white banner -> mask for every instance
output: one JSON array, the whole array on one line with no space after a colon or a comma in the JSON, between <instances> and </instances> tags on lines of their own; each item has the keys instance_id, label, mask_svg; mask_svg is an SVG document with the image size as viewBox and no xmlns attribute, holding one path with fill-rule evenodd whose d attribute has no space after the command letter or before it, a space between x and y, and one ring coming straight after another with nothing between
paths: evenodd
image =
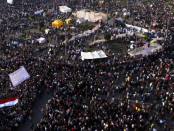
<instances>
[{"instance_id":1,"label":"white banner","mask_svg":"<svg viewBox=\"0 0 174 131\"><path fill-rule=\"evenodd\" d=\"M13 4L13 0L7 0L7 3L12 4Z\"/></svg>"},{"instance_id":2,"label":"white banner","mask_svg":"<svg viewBox=\"0 0 174 131\"><path fill-rule=\"evenodd\" d=\"M9 75L10 80L12 83L13 87L14 87L21 83L30 77L30 76L23 65L22 67L21 65L20 69L19 69L16 71L10 74Z\"/></svg>"},{"instance_id":3,"label":"white banner","mask_svg":"<svg viewBox=\"0 0 174 131\"><path fill-rule=\"evenodd\" d=\"M34 15L40 14L45 10L40 10L33 13L36 14Z\"/></svg>"}]
</instances>

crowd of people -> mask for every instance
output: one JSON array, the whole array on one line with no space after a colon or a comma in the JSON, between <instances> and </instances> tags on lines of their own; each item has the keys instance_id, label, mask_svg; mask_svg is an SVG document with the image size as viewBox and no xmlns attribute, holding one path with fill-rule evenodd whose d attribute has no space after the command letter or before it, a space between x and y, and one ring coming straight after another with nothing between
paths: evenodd
<instances>
[{"instance_id":1,"label":"crowd of people","mask_svg":"<svg viewBox=\"0 0 174 131\"><path fill-rule=\"evenodd\" d=\"M125 19L123 23L128 23L138 26L142 28L158 30L167 38L163 41L156 42L164 47L163 48L146 56L138 56L130 57L128 54L124 55L115 52L102 42L92 45L91 48L96 48L104 50L108 54L108 58L100 60L86 60L82 61L80 58L80 51L84 51L90 44L85 45L85 41L89 39L94 39L95 36L101 32L110 32L114 41L129 44L131 40L137 40L134 33L132 37L126 32L135 31L124 26L120 27L117 22L112 25L106 23L102 23L100 29L93 33L70 42L66 46L68 50L67 58L65 60L61 59L57 55L61 54L61 58L66 52L63 42L54 38L62 31L51 27L52 31L48 34L41 32L35 31L40 20L44 20L45 26L49 27L50 17L44 17L40 15L34 20L30 20L29 16L35 11L42 9L46 10L51 8L53 1L40 0L32 1L27 0L23 2L16 0L13 5L6 4L6 1L0 0L0 9L2 12L0 15L1 23L0 44L1 42L0 61L1 66L0 75L0 99L4 99L9 97L18 96L18 102L15 106L0 108L0 130L5 131L13 131L17 130L21 124L24 124L26 119L29 117L31 130L38 131L59 131L63 130L77 131L110 130L139 131L160 130L171 131L173 127L174 114L173 110L174 106L173 84L174 78L173 65L174 67L173 54L172 34L170 31L166 32L165 29L172 27L173 15L170 14L171 9L164 3L168 1L161 2L157 1L152 1L152 7L145 2L141 2L141 6L129 3L130 7L127 9L130 13L130 19ZM81 8L90 8L94 10L106 12L112 17L115 17L115 11L119 12L117 17L122 17L122 9L127 7L118 3L106 2L100 6L97 1L83 1L55 0L55 9L58 10L58 5L66 5L74 10ZM36 100L44 95L45 90L51 90L54 94L52 98L47 101L46 109L41 109L43 116L39 123L34 127L31 119L32 113L32 108ZM21 67L22 64L30 74L30 78L25 81L13 89L8 75ZM42 45L35 40L41 36L46 38L46 44ZM53 54L51 55L47 53L49 43L54 43ZM72 14L65 14L57 13L56 17L63 20ZM19 36L20 32L27 35L34 39L29 41ZM121 33L125 33L123 37L114 37ZM149 32L150 40L155 35ZM13 45L14 40L22 44ZM67 36L70 37L72 32L68 32ZM153 27L154 22L159 24ZM25 29L23 25L28 25Z\"/></svg>"}]
</instances>

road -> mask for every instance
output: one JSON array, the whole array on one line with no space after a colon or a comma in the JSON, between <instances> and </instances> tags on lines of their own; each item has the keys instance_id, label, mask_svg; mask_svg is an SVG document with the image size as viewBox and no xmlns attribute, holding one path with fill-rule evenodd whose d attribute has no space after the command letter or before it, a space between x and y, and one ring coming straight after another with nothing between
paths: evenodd
<instances>
[{"instance_id":1,"label":"road","mask_svg":"<svg viewBox=\"0 0 174 131\"><path fill-rule=\"evenodd\" d=\"M44 96L43 94L42 98L37 98L37 102L36 100L35 102L32 109L33 110L33 114L31 115L32 119L33 126L35 127L37 124L38 123L39 123L42 117L41 109L44 108L45 110L46 104L51 97L52 99L53 94L50 90L49 93L49 95L45 90ZM21 126L19 126L19 130L17 131L31 131L30 127L30 123L28 115L27 117L24 124L21 124Z\"/></svg>"}]
</instances>

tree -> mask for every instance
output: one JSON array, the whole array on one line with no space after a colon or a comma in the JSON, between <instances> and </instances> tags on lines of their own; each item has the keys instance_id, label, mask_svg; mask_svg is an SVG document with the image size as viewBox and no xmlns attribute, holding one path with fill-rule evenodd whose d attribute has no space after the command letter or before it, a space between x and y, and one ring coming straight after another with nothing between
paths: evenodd
<instances>
[{"instance_id":1,"label":"tree","mask_svg":"<svg viewBox=\"0 0 174 131\"><path fill-rule=\"evenodd\" d=\"M43 28L44 26L44 22L39 22L39 28Z\"/></svg>"},{"instance_id":2,"label":"tree","mask_svg":"<svg viewBox=\"0 0 174 131\"><path fill-rule=\"evenodd\" d=\"M60 40L64 41L65 39L65 35L59 35Z\"/></svg>"},{"instance_id":3,"label":"tree","mask_svg":"<svg viewBox=\"0 0 174 131\"><path fill-rule=\"evenodd\" d=\"M173 2L166 2L167 5L173 5Z\"/></svg>"},{"instance_id":4,"label":"tree","mask_svg":"<svg viewBox=\"0 0 174 131\"><path fill-rule=\"evenodd\" d=\"M104 35L104 39L108 41L111 39L111 34L109 33L105 33Z\"/></svg>"},{"instance_id":5,"label":"tree","mask_svg":"<svg viewBox=\"0 0 174 131\"><path fill-rule=\"evenodd\" d=\"M129 15L125 15L124 18L127 19L129 18Z\"/></svg>"},{"instance_id":6,"label":"tree","mask_svg":"<svg viewBox=\"0 0 174 131\"><path fill-rule=\"evenodd\" d=\"M25 34L23 32L20 36L24 38L25 36Z\"/></svg>"},{"instance_id":7,"label":"tree","mask_svg":"<svg viewBox=\"0 0 174 131\"><path fill-rule=\"evenodd\" d=\"M42 27L41 30L41 32L45 32L45 28Z\"/></svg>"},{"instance_id":8,"label":"tree","mask_svg":"<svg viewBox=\"0 0 174 131\"><path fill-rule=\"evenodd\" d=\"M35 19L35 15L30 15L31 20L32 19Z\"/></svg>"},{"instance_id":9,"label":"tree","mask_svg":"<svg viewBox=\"0 0 174 131\"><path fill-rule=\"evenodd\" d=\"M86 48L85 52L86 51L87 52L91 52L93 50L90 48Z\"/></svg>"}]
</instances>

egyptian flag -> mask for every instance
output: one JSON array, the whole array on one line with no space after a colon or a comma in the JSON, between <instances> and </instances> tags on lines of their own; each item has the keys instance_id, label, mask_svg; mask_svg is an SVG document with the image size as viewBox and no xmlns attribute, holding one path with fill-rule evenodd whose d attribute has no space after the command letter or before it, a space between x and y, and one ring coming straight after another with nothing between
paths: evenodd
<instances>
[{"instance_id":1,"label":"egyptian flag","mask_svg":"<svg viewBox=\"0 0 174 131\"><path fill-rule=\"evenodd\" d=\"M11 106L12 106L18 103L18 101L17 96L13 96L15 97L9 97L4 99L0 99L0 108Z\"/></svg>"},{"instance_id":2,"label":"egyptian flag","mask_svg":"<svg viewBox=\"0 0 174 131\"><path fill-rule=\"evenodd\" d=\"M1 71L4 71L6 69L2 68L1 67Z\"/></svg>"}]
</instances>

